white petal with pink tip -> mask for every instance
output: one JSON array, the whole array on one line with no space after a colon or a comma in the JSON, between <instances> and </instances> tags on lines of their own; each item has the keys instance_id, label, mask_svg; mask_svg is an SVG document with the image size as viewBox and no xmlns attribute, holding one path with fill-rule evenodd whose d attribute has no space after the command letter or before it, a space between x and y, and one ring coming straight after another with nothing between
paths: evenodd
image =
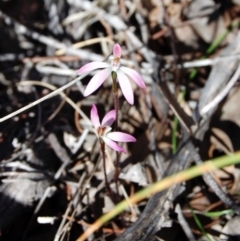
<instances>
[{"instance_id":1,"label":"white petal with pink tip","mask_svg":"<svg viewBox=\"0 0 240 241\"><path fill-rule=\"evenodd\" d=\"M114 141L125 142L134 142L137 140L134 137L128 134L121 132L110 132L112 133L108 133L107 136L110 139Z\"/></svg>"},{"instance_id":2,"label":"white petal with pink tip","mask_svg":"<svg viewBox=\"0 0 240 241\"><path fill-rule=\"evenodd\" d=\"M84 94L85 97L91 94L101 86L99 85L103 85L102 84L107 78L110 74L111 73L111 69L109 68L105 69L100 71L91 79L86 88Z\"/></svg>"},{"instance_id":3,"label":"white petal with pink tip","mask_svg":"<svg viewBox=\"0 0 240 241\"><path fill-rule=\"evenodd\" d=\"M102 121L102 126L111 126L115 120L116 118L116 110L112 110L108 112L104 117Z\"/></svg>"},{"instance_id":4,"label":"white petal with pink tip","mask_svg":"<svg viewBox=\"0 0 240 241\"><path fill-rule=\"evenodd\" d=\"M85 73L88 72L101 68L105 68L110 67L110 64L103 62L93 62L89 63L81 67L77 72L79 74Z\"/></svg>"},{"instance_id":5,"label":"white petal with pink tip","mask_svg":"<svg viewBox=\"0 0 240 241\"><path fill-rule=\"evenodd\" d=\"M101 137L104 142L110 147L116 151L126 153L126 151L116 143L108 138L103 136L104 137Z\"/></svg>"},{"instance_id":6,"label":"white petal with pink tip","mask_svg":"<svg viewBox=\"0 0 240 241\"><path fill-rule=\"evenodd\" d=\"M120 69L126 74L131 77L133 81L135 81L136 84L142 88L146 88L145 84L140 75L135 70L125 67L121 66L121 68Z\"/></svg>"},{"instance_id":7,"label":"white petal with pink tip","mask_svg":"<svg viewBox=\"0 0 240 241\"><path fill-rule=\"evenodd\" d=\"M117 72L117 77L119 84L124 96L128 102L129 104L133 105L134 101L134 99L132 87L130 82L126 75L121 71L121 70L120 68Z\"/></svg>"},{"instance_id":8,"label":"white petal with pink tip","mask_svg":"<svg viewBox=\"0 0 240 241\"><path fill-rule=\"evenodd\" d=\"M100 125L100 123L97 109L95 105L92 105L91 112L91 120L96 130Z\"/></svg>"}]
</instances>

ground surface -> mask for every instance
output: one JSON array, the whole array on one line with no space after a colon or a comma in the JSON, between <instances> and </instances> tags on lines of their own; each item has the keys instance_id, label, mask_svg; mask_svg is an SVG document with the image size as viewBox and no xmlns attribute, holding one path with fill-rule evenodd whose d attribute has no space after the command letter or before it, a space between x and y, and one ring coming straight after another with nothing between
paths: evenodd
<instances>
[{"instance_id":1,"label":"ground surface","mask_svg":"<svg viewBox=\"0 0 240 241\"><path fill-rule=\"evenodd\" d=\"M148 88L142 89L131 81L134 92L134 105L128 105L119 88L119 131L129 133L138 140L134 143L122 144L128 153L120 155L120 183L118 196L113 175L116 164L116 154L107 147L106 168L112 194L106 189L101 151L98 140L89 123L91 104L97 105L101 119L106 112L114 108L114 104L110 78L90 96L84 98L83 94L93 72L59 94L0 123L0 240L76 240L99 217L113 208L115 203L127 198L149 184L187 168L195 163L199 164L209 159L233 153L240 150L240 114L239 110L240 92L238 79L240 70L239 64L240 44L239 23L240 1L196 0L192 1L154 0L113 1L109 0L90 1L84 0L9 0L0 2L0 117L4 117L61 87L78 77L76 70L90 61L108 61L114 44L119 43L122 47L122 64L139 72ZM239 228L239 182L240 174L238 165L225 168L181 184L173 185L169 189L139 203L126 210L92 234L88 240L164 240L168 241L183 240L238 240L240 235Z\"/></svg>"}]
</instances>

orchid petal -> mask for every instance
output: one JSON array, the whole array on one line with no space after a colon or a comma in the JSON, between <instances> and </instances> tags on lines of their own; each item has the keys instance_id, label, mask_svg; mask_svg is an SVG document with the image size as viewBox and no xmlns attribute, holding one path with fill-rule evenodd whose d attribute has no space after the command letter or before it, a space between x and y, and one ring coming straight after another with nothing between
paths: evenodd
<instances>
[{"instance_id":1,"label":"orchid petal","mask_svg":"<svg viewBox=\"0 0 240 241\"><path fill-rule=\"evenodd\" d=\"M133 92L132 87L128 78L121 70L118 70L117 73L117 78L124 96L128 102L129 104L133 105L134 101Z\"/></svg>"},{"instance_id":2,"label":"orchid petal","mask_svg":"<svg viewBox=\"0 0 240 241\"><path fill-rule=\"evenodd\" d=\"M122 53L121 48L119 44L115 44L113 48L113 54L114 58L120 58L121 56L121 51Z\"/></svg>"},{"instance_id":3,"label":"orchid petal","mask_svg":"<svg viewBox=\"0 0 240 241\"><path fill-rule=\"evenodd\" d=\"M104 117L102 121L102 126L111 126L115 120L116 118L116 110L112 110L108 112Z\"/></svg>"},{"instance_id":4,"label":"orchid petal","mask_svg":"<svg viewBox=\"0 0 240 241\"><path fill-rule=\"evenodd\" d=\"M107 136L110 139L114 141L125 142L134 142L137 140L134 137L128 134L121 132L110 132L112 133L108 133Z\"/></svg>"},{"instance_id":5,"label":"orchid petal","mask_svg":"<svg viewBox=\"0 0 240 241\"><path fill-rule=\"evenodd\" d=\"M101 137L104 142L111 148L116 151L126 153L126 150L119 146L118 144L106 137L103 136Z\"/></svg>"},{"instance_id":6,"label":"orchid petal","mask_svg":"<svg viewBox=\"0 0 240 241\"><path fill-rule=\"evenodd\" d=\"M100 123L98 113L97 107L94 105L92 105L91 112L91 120L96 130L100 125Z\"/></svg>"},{"instance_id":7,"label":"orchid petal","mask_svg":"<svg viewBox=\"0 0 240 241\"><path fill-rule=\"evenodd\" d=\"M131 77L133 81L135 81L138 86L142 88L146 88L146 86L144 82L139 74L139 73L132 69L122 66L119 68L126 74Z\"/></svg>"},{"instance_id":8,"label":"orchid petal","mask_svg":"<svg viewBox=\"0 0 240 241\"><path fill-rule=\"evenodd\" d=\"M83 66L78 70L77 71L78 74L83 74L81 73L89 72L96 69L102 68L106 68L110 66L108 63L102 62L91 62L87 64L86 64Z\"/></svg>"},{"instance_id":9,"label":"orchid petal","mask_svg":"<svg viewBox=\"0 0 240 241\"><path fill-rule=\"evenodd\" d=\"M102 84L107 78L110 74L111 72L111 68L107 68L105 69L100 71L91 79L86 88L84 94L85 97L91 94L92 93L102 85Z\"/></svg>"}]
</instances>

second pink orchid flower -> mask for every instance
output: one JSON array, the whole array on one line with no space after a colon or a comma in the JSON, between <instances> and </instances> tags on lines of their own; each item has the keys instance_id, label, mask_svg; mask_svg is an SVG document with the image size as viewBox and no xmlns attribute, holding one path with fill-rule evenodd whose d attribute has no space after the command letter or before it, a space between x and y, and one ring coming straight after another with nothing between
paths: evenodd
<instances>
[{"instance_id":1,"label":"second pink orchid flower","mask_svg":"<svg viewBox=\"0 0 240 241\"><path fill-rule=\"evenodd\" d=\"M91 120L95 128L96 134L100 140L101 141L107 144L109 147L118 152L122 152L126 153L126 150L121 147L115 142L113 141L122 142L135 142L136 140L134 137L128 134L121 132L111 132L111 128L110 126L112 125L116 118L116 111L114 110L109 111L104 117L101 123L100 122L97 109L95 105L92 105L91 112Z\"/></svg>"}]
</instances>

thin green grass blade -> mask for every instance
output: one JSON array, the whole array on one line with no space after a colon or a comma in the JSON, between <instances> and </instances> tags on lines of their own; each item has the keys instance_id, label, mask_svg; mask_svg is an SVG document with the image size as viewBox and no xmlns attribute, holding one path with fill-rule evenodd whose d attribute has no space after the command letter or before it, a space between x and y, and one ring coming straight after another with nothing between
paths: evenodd
<instances>
[{"instance_id":1,"label":"thin green grass blade","mask_svg":"<svg viewBox=\"0 0 240 241\"><path fill-rule=\"evenodd\" d=\"M208 241L212 241L205 230L197 216L192 208L191 207L191 212L193 216L195 222L202 233L204 235Z\"/></svg>"},{"instance_id":2,"label":"thin green grass blade","mask_svg":"<svg viewBox=\"0 0 240 241\"><path fill-rule=\"evenodd\" d=\"M233 210L232 209L229 209L220 211L213 212L209 212L199 213L207 217L214 218L219 217L223 215L226 215L233 214Z\"/></svg>"},{"instance_id":3,"label":"thin green grass blade","mask_svg":"<svg viewBox=\"0 0 240 241\"><path fill-rule=\"evenodd\" d=\"M232 155L220 157L213 160L210 160L200 165L192 167L171 176L167 177L160 181L152 184L136 193L131 197L127 200L125 200L116 205L112 210L105 214L93 223L76 241L83 241L102 226L116 216L129 207L129 203L135 204L149 197L158 192L170 187L172 185L186 181L201 175L201 174L215 170L223 167L240 163L240 152L237 152Z\"/></svg>"}]
</instances>

